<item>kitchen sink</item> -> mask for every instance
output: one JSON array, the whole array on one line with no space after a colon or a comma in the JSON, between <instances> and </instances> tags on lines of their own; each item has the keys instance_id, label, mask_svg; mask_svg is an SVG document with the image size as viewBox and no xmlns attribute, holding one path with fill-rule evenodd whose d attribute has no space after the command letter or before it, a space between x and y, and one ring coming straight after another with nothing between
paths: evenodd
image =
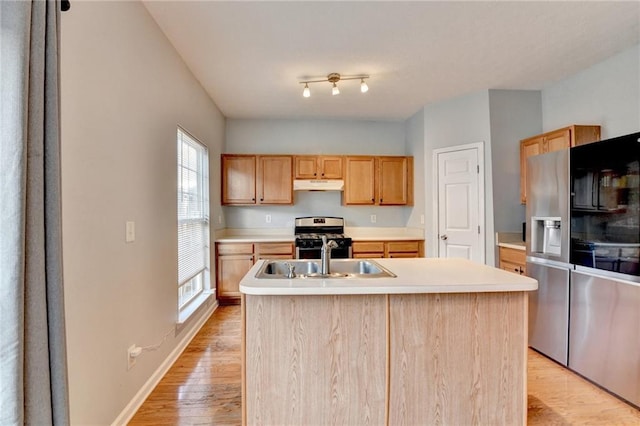
<instances>
[{"instance_id":1,"label":"kitchen sink","mask_svg":"<svg viewBox=\"0 0 640 426\"><path fill-rule=\"evenodd\" d=\"M295 276L294 279L317 278L384 278L395 277L397 276L376 262L371 260L351 259L332 259L330 262L330 274L322 274L320 260L293 260L289 261L275 260L269 260L265 262L256 274L256 278L261 279L286 279L291 265L294 269Z\"/></svg>"}]
</instances>

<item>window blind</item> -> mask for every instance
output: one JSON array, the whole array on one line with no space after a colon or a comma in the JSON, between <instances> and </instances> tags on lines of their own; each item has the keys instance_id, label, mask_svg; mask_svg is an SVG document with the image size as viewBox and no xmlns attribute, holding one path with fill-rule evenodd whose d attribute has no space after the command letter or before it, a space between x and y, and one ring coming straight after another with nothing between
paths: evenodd
<instances>
[{"instance_id":1,"label":"window blind","mask_svg":"<svg viewBox=\"0 0 640 426\"><path fill-rule=\"evenodd\" d=\"M201 275L209 270L209 224L208 155L206 147L193 138L187 133L178 128L178 198L177 202L178 232L178 279L180 306L185 305L191 299L202 291L203 280Z\"/></svg>"}]
</instances>

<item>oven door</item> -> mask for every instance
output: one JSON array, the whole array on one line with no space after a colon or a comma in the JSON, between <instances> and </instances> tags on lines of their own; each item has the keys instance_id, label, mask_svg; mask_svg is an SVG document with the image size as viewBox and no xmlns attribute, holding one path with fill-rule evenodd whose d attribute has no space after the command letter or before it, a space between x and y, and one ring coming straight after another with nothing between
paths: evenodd
<instances>
[{"instance_id":1,"label":"oven door","mask_svg":"<svg viewBox=\"0 0 640 426\"><path fill-rule=\"evenodd\" d=\"M296 259L321 259L321 248L306 248L296 247ZM350 245L349 247L343 247L335 248L331 250L331 258L336 259L341 259L352 258L352 253Z\"/></svg>"}]
</instances>

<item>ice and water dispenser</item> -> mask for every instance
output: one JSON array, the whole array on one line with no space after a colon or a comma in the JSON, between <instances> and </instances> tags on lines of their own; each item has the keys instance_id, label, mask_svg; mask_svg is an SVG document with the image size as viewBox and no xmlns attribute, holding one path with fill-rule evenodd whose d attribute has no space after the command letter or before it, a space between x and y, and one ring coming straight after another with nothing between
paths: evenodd
<instances>
[{"instance_id":1,"label":"ice and water dispenser","mask_svg":"<svg viewBox=\"0 0 640 426\"><path fill-rule=\"evenodd\" d=\"M559 256L561 255L561 249L562 221L560 217L532 217L531 232L531 251L536 253Z\"/></svg>"}]
</instances>

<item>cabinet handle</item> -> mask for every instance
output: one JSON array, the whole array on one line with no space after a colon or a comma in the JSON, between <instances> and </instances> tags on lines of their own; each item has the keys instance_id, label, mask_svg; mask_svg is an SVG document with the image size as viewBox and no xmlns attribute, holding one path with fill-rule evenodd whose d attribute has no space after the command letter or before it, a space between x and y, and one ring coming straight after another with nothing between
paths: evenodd
<instances>
[{"instance_id":1,"label":"cabinet handle","mask_svg":"<svg viewBox=\"0 0 640 426\"><path fill-rule=\"evenodd\" d=\"M255 201L255 198L252 198L252 201Z\"/></svg>"},{"instance_id":2,"label":"cabinet handle","mask_svg":"<svg viewBox=\"0 0 640 426\"><path fill-rule=\"evenodd\" d=\"M312 174L315 176L317 176L317 173Z\"/></svg>"},{"instance_id":3,"label":"cabinet handle","mask_svg":"<svg viewBox=\"0 0 640 426\"><path fill-rule=\"evenodd\" d=\"M384 202L383 201L382 197L380 200L380 203Z\"/></svg>"},{"instance_id":4,"label":"cabinet handle","mask_svg":"<svg viewBox=\"0 0 640 426\"><path fill-rule=\"evenodd\" d=\"M262 199L261 197L260 201L264 201L263 197Z\"/></svg>"},{"instance_id":5,"label":"cabinet handle","mask_svg":"<svg viewBox=\"0 0 640 426\"><path fill-rule=\"evenodd\" d=\"M322 173L321 176L324 176L324 173Z\"/></svg>"},{"instance_id":6,"label":"cabinet handle","mask_svg":"<svg viewBox=\"0 0 640 426\"><path fill-rule=\"evenodd\" d=\"M370 200L373 202L375 202L375 199L373 198Z\"/></svg>"}]
</instances>

